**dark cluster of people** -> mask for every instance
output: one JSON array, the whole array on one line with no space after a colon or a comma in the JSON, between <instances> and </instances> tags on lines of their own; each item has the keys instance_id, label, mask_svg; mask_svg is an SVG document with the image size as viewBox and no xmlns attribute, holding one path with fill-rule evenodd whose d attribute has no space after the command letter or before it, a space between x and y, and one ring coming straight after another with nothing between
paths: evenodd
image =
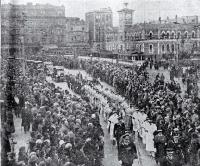
<instances>
[{"instance_id":1,"label":"dark cluster of people","mask_svg":"<svg viewBox=\"0 0 200 166\"><path fill-rule=\"evenodd\" d=\"M195 165L199 164L199 154L200 144L199 140L200 130L199 131L200 125L199 121L200 111L200 101L198 97L186 93L184 96L181 96L180 92L180 86L174 82L167 83L163 75L157 75L155 80L151 83L148 77L148 74L145 69L143 70L139 70L127 69L123 67L112 64L107 63L97 63L92 66L89 71L94 77L98 77L102 80L115 87L120 94L125 96L139 108L138 111L144 112L147 116L145 120L150 122L156 124L157 130L154 131L154 142L156 150L155 156L156 160L161 165L182 165L189 161L190 165ZM170 161L167 158L170 153L172 154L174 161ZM145 124L139 120L140 122L140 129ZM145 139L142 133L139 132L142 138ZM197 148L192 148L195 146ZM147 141L146 147L148 143Z\"/></svg>"},{"instance_id":2,"label":"dark cluster of people","mask_svg":"<svg viewBox=\"0 0 200 166\"><path fill-rule=\"evenodd\" d=\"M17 111L11 112L11 118L13 121L13 113L19 111L20 111L19 115L22 119L22 125L25 133L30 132L31 139L30 137L28 151L25 147L21 147L17 155L9 138L4 139L8 141L4 144L11 148L3 147L9 152L6 160L5 158L3 165L13 166L17 165L32 166L40 165L38 166L82 166L80 165L95 166L102 165L102 159L104 155L104 145L103 138L104 134L100 124L98 113L98 109L93 105L89 101L85 96L84 93L79 93L80 96L72 95L66 90L64 90L45 80L40 79L38 71L34 73L27 73L26 78L27 89L22 86L21 92L25 90L24 101L24 105L19 105L20 101L20 94L15 94L15 99L13 99L16 103L17 107ZM4 127L4 136L8 136L8 128Z\"/></svg>"},{"instance_id":3,"label":"dark cluster of people","mask_svg":"<svg viewBox=\"0 0 200 166\"><path fill-rule=\"evenodd\" d=\"M38 60L47 61L51 61L56 65L61 65L67 68L74 69L84 69L95 78L105 82L114 87L119 95L123 96L135 107L129 116L130 120L126 127L118 131L114 125L114 136L117 140L119 155L119 160L123 166L132 163L132 161L128 162L129 158L133 160L133 157L127 157L130 149L137 155L135 145L131 145L130 135L125 132L125 128L139 136L146 149L156 160L161 166L181 166L188 163L192 166L197 166L200 162L200 99L188 90L182 97L180 85L175 82L173 78L171 82L167 82L163 74L157 74L154 81L150 78L146 69L149 64L153 66L150 62L144 64L140 67L128 67L124 65L105 62L101 62L84 60L49 57L38 57ZM31 78L27 74L26 82L29 86L24 92L18 93L22 96L26 96L24 100L18 96L19 101L16 103L23 103L15 110L17 114L21 114L24 132L28 132L31 128L31 139L29 145L28 155L24 147L20 148L18 163L14 159L9 161L9 164L41 165L90 165L101 165L101 160L103 156L103 132L100 125L98 115L99 109L92 105L82 88L86 82L81 77L66 76L66 81L71 89L82 97L74 97L66 90L64 91L52 84L38 77L39 73ZM121 125L120 120L121 116L118 116L118 121L117 125ZM155 69L158 70L160 65L154 64ZM125 137L122 141L121 136ZM117 132L123 132L118 135Z\"/></svg>"},{"instance_id":4,"label":"dark cluster of people","mask_svg":"<svg viewBox=\"0 0 200 166\"><path fill-rule=\"evenodd\" d=\"M139 112L145 113L147 116L145 120L155 124L157 129L154 133L154 140L156 151L155 155L156 161L162 165L173 164L181 165L188 162L192 165L198 164L199 162L199 114L200 106L198 97L188 92L183 96L181 96L181 92L180 85L176 83L172 80L171 82L166 82L164 75L157 75L155 81L150 80L146 68L148 64L139 68L128 68L122 65L103 62L82 62L82 66L86 66L86 70L95 78L99 78L102 80L115 87L119 94L126 97L129 101L139 108ZM139 128L143 127L143 122L139 122ZM140 137L144 140L142 132L139 132ZM171 155L175 161L171 161L169 157ZM195 143L196 150L192 149Z\"/></svg>"}]
</instances>

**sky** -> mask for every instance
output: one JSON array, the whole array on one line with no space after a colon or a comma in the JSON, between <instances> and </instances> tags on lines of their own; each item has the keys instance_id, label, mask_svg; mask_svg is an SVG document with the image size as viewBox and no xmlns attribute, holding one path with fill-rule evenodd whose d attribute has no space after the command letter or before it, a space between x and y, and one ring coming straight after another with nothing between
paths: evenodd
<instances>
[{"instance_id":1,"label":"sky","mask_svg":"<svg viewBox=\"0 0 200 166\"><path fill-rule=\"evenodd\" d=\"M123 8L124 7L123 3L128 1L128 7L134 10L135 10L133 19L133 23L156 20L160 17L163 19L167 19L167 16L171 18L175 18L176 15L181 16L189 16L196 15L200 16L200 0L50 0L1 0L1 4L8 3L13 3L13 1L18 4L25 4L28 2L32 2L33 4L40 3L44 4L48 3L54 5L64 5L65 7L65 13L67 17L80 17L81 19L85 19L85 13L92 10L96 10L102 8L111 7L111 8L113 12L113 22L114 26L118 26L118 15L117 11Z\"/></svg>"}]
</instances>

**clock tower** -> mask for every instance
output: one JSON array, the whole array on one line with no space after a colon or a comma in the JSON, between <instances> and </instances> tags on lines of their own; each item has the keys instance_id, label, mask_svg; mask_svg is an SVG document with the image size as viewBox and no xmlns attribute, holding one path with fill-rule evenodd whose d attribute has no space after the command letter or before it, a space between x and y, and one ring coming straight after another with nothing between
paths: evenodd
<instances>
[{"instance_id":1,"label":"clock tower","mask_svg":"<svg viewBox=\"0 0 200 166\"><path fill-rule=\"evenodd\" d=\"M125 27L129 27L132 26L133 22L133 16L134 10L130 9L127 8L128 4L129 3L124 3L124 8L122 10L118 11L119 17L119 27L120 31L123 31L127 28Z\"/></svg>"}]
</instances>

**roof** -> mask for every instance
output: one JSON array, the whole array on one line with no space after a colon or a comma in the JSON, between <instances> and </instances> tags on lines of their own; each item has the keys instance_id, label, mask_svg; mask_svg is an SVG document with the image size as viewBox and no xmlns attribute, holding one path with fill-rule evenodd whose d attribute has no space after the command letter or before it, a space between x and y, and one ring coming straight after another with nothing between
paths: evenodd
<instances>
[{"instance_id":1,"label":"roof","mask_svg":"<svg viewBox=\"0 0 200 166\"><path fill-rule=\"evenodd\" d=\"M134 12L136 10L125 8L122 9L117 12Z\"/></svg>"}]
</instances>

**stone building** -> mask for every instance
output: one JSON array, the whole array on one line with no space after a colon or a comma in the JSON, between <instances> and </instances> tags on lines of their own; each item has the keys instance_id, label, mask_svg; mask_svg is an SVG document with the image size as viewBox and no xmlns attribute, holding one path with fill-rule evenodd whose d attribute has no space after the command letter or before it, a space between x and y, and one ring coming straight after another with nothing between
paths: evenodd
<instances>
[{"instance_id":1,"label":"stone building","mask_svg":"<svg viewBox=\"0 0 200 166\"><path fill-rule=\"evenodd\" d=\"M113 17L111 8L102 8L102 9L89 12L87 12L85 16L86 20L86 24L88 28L89 32L89 42L91 46L95 49L99 50L100 49L105 49L105 32L106 32L108 28L113 27Z\"/></svg>"},{"instance_id":2,"label":"stone building","mask_svg":"<svg viewBox=\"0 0 200 166\"><path fill-rule=\"evenodd\" d=\"M48 4L37 4L33 5L32 3L27 3L26 5L22 5L4 4L1 7L1 17L2 23L1 21L2 29L2 45L9 45L9 34L8 36L10 30L9 29L9 21L8 21L11 13L13 13L13 8L14 8L18 16L24 17L22 21L18 20L19 17L14 18L17 23L20 24L21 33L19 34L24 37L23 38L25 45L26 51L30 53L35 51L40 47L47 45L60 45L64 44L65 34L65 7L63 6L55 6Z\"/></svg>"},{"instance_id":3,"label":"stone building","mask_svg":"<svg viewBox=\"0 0 200 166\"><path fill-rule=\"evenodd\" d=\"M106 32L106 49L115 53L117 53L123 57L128 56L137 60L143 60L147 58L155 59L170 58L178 58L183 52L185 53L192 54L200 45L200 27L199 20L197 16L190 16L178 18L177 16L173 19L168 18L165 20L158 19L158 21L150 22L148 23L132 24L133 16L133 10L127 8L127 4L125 4L125 8L119 11L119 27L110 28Z\"/></svg>"},{"instance_id":4,"label":"stone building","mask_svg":"<svg viewBox=\"0 0 200 166\"><path fill-rule=\"evenodd\" d=\"M86 27L86 22L77 17L67 17L66 20L65 40L65 50L72 50L71 52L74 54L79 55L83 55L87 54L90 50L90 47L88 43L89 39L89 33L87 25Z\"/></svg>"},{"instance_id":5,"label":"stone building","mask_svg":"<svg viewBox=\"0 0 200 166\"><path fill-rule=\"evenodd\" d=\"M89 34L88 29L84 20L80 20L80 18L74 17L69 17L67 18L66 19L66 27L65 36L66 34L65 42L68 46L70 44L72 45L88 43L89 38Z\"/></svg>"}]
</instances>

